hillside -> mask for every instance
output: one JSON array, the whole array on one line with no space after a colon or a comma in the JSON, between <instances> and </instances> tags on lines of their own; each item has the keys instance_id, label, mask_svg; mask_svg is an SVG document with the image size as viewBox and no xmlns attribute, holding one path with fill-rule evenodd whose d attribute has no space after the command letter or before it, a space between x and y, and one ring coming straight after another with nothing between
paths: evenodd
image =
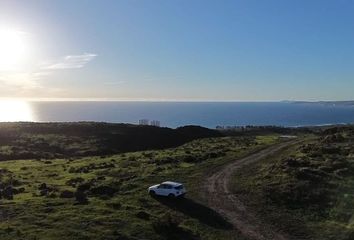
<instances>
[{"instance_id":1,"label":"hillside","mask_svg":"<svg viewBox=\"0 0 354 240\"><path fill-rule=\"evenodd\" d=\"M354 209L354 127L349 126L327 128L320 134L284 151L261 163L247 167L235 173L233 186L235 194L241 195L248 206L256 211L258 216L265 221L269 222L298 239L328 239L345 240L354 239L354 223L353 219Z\"/></svg>"},{"instance_id":2,"label":"hillside","mask_svg":"<svg viewBox=\"0 0 354 240\"><path fill-rule=\"evenodd\" d=\"M125 124L99 123L88 122L83 122L79 123L0 123L0 160L23 159L46 159L81 156L105 155L126 152L175 147L199 138L214 137L218 137L222 135L217 131L195 126L186 126L175 129Z\"/></svg>"},{"instance_id":3,"label":"hillside","mask_svg":"<svg viewBox=\"0 0 354 240\"><path fill-rule=\"evenodd\" d=\"M239 129L224 132L193 126L174 129L121 124L91 123L0 123L1 146L0 179L1 218L0 239L103 239L107 240L166 239L196 240L231 239L245 240L249 229L261 234L267 231L270 235L280 230L280 236L289 236L294 239L350 240L354 235L353 215L354 197L354 126L319 127L308 129L286 129L274 127L249 127L238 134ZM151 198L147 193L147 186L166 180L173 180L185 183L188 190L187 198L175 201L161 198ZM221 183L224 187L210 193L205 182L215 179L211 187ZM225 184L230 185L227 195L222 195ZM298 138L281 135L284 133L298 134ZM241 210L231 207L236 199ZM240 212L224 214L223 209ZM232 200L228 206L225 196ZM236 228L243 224L243 229ZM239 222L238 216L243 216Z\"/></svg>"},{"instance_id":4,"label":"hillside","mask_svg":"<svg viewBox=\"0 0 354 240\"><path fill-rule=\"evenodd\" d=\"M277 136L259 136L257 137L220 137L195 140L176 148L125 153L109 156L32 160L16 160L0 162L0 186L1 208L0 239L47 239L52 240L78 239L113 240L122 239L126 240L149 239L164 240L232 239L240 234L232 228L229 222L215 211L207 206L201 194L201 184L209 173L225 163L258 150L278 141ZM151 198L147 193L147 186L166 180L172 180L184 182L189 192L186 199L171 201L161 198Z\"/></svg>"}]
</instances>

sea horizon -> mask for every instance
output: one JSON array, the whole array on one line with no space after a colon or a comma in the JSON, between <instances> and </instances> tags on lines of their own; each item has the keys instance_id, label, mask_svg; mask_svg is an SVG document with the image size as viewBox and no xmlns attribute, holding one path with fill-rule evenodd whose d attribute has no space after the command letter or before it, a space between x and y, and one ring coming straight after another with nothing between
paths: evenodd
<instances>
[{"instance_id":1,"label":"sea horizon","mask_svg":"<svg viewBox=\"0 0 354 240\"><path fill-rule=\"evenodd\" d=\"M237 99L233 100L223 99L172 99L146 98L148 99L142 98L127 99L121 98L21 98L13 97L15 98L7 97L0 97L0 101L15 101L38 102L176 102L189 103L187 102L196 103L208 103L212 102L221 103L225 102L226 103L274 103L278 102L283 103L283 102L290 103L326 103L330 102L337 103L347 103L349 102L354 104L354 100L348 99L343 100L321 99L317 100L309 99L291 99L269 100L247 100Z\"/></svg>"},{"instance_id":2,"label":"sea horizon","mask_svg":"<svg viewBox=\"0 0 354 240\"><path fill-rule=\"evenodd\" d=\"M248 125L263 126L301 127L306 126L317 126L354 123L354 105L350 104L327 104L335 102L323 102L325 104L317 104L322 102L295 102L291 101L257 102L198 102L130 101L34 101L12 100L0 101L0 110L4 113L0 122L95 122L139 124L139 121L143 119L150 121L158 121L162 127L169 127L174 128L187 125L197 125L210 128L215 128L218 126L244 126Z\"/></svg>"}]
</instances>

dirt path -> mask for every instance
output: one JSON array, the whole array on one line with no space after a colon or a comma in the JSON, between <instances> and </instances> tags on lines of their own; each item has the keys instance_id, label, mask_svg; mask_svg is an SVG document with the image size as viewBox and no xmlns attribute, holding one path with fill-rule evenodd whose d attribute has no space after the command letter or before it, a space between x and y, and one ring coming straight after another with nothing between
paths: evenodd
<instances>
[{"instance_id":1,"label":"dirt path","mask_svg":"<svg viewBox=\"0 0 354 240\"><path fill-rule=\"evenodd\" d=\"M224 166L218 171L208 177L205 186L205 192L207 193L208 203L209 206L222 215L233 225L235 229L239 230L243 236L250 239L259 240L285 240L289 239L287 236L276 231L266 224L259 221L245 206L237 196L233 194L229 187L229 183L234 172L246 165L254 163L261 160L298 142L299 141L290 141L271 146L265 149L242 158Z\"/></svg>"}]
</instances>

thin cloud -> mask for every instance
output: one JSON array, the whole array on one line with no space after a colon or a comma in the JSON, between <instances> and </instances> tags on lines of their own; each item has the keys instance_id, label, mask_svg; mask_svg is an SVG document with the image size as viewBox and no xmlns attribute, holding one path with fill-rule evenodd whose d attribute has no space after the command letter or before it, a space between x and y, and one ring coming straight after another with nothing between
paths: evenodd
<instances>
[{"instance_id":1,"label":"thin cloud","mask_svg":"<svg viewBox=\"0 0 354 240\"><path fill-rule=\"evenodd\" d=\"M84 53L86 54L78 55L69 55L64 57L61 61L44 67L44 69L58 70L65 69L78 69L83 67L89 62L93 60L93 59L97 57L97 54L89 53Z\"/></svg>"},{"instance_id":2,"label":"thin cloud","mask_svg":"<svg viewBox=\"0 0 354 240\"><path fill-rule=\"evenodd\" d=\"M40 72L32 72L10 73L0 73L0 96L11 97L29 97L38 96L36 97L44 96L57 95L62 93L63 91L62 89L45 86L42 85L41 82L49 77L53 72L46 72L42 71Z\"/></svg>"},{"instance_id":3,"label":"thin cloud","mask_svg":"<svg viewBox=\"0 0 354 240\"><path fill-rule=\"evenodd\" d=\"M44 75L41 73L25 72L21 72L23 73L16 73L0 74L0 82L3 86L14 87L22 89L32 89L37 88L40 86L37 82L37 80L41 79Z\"/></svg>"},{"instance_id":4,"label":"thin cloud","mask_svg":"<svg viewBox=\"0 0 354 240\"><path fill-rule=\"evenodd\" d=\"M71 55L63 57L61 61L54 62L50 63L44 63L37 65L34 69L21 71L0 71L0 96L9 96L13 97L34 96L34 95L39 96L58 95L59 93L63 93L63 89L49 87L48 84L43 84L45 80L50 79L53 74L56 74L57 70L68 69L76 69L84 67L87 63L93 60L97 55L90 53L86 53L81 55Z\"/></svg>"}]
</instances>

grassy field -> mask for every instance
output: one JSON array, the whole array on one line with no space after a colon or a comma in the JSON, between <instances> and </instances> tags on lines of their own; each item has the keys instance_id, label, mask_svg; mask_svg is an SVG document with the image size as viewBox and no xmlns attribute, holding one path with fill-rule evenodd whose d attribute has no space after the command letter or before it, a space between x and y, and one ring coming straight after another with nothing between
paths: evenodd
<instances>
[{"instance_id":1,"label":"grassy field","mask_svg":"<svg viewBox=\"0 0 354 240\"><path fill-rule=\"evenodd\" d=\"M228 222L211 209L205 206L199 191L200 185L205 175L222 164L279 141L277 136L261 136L255 137L235 137L211 138L195 140L179 147L162 150L144 151L97 157L73 157L61 159L14 160L0 162L0 188L1 192L0 217L0 239L96 239L219 239L235 239L237 235ZM165 199L154 199L147 195L147 186L164 180L172 180L184 182L189 192L186 199L172 202Z\"/></svg>"},{"instance_id":2,"label":"grassy field","mask_svg":"<svg viewBox=\"0 0 354 240\"><path fill-rule=\"evenodd\" d=\"M274 156L259 163L245 168L235 173L233 183L234 192L243 198L248 207L254 210L257 216L279 228L283 231L292 235L297 239L320 239L347 240L354 239L354 129L351 125L344 127L330 128L315 136L310 137L303 142L289 148Z\"/></svg>"}]
</instances>

